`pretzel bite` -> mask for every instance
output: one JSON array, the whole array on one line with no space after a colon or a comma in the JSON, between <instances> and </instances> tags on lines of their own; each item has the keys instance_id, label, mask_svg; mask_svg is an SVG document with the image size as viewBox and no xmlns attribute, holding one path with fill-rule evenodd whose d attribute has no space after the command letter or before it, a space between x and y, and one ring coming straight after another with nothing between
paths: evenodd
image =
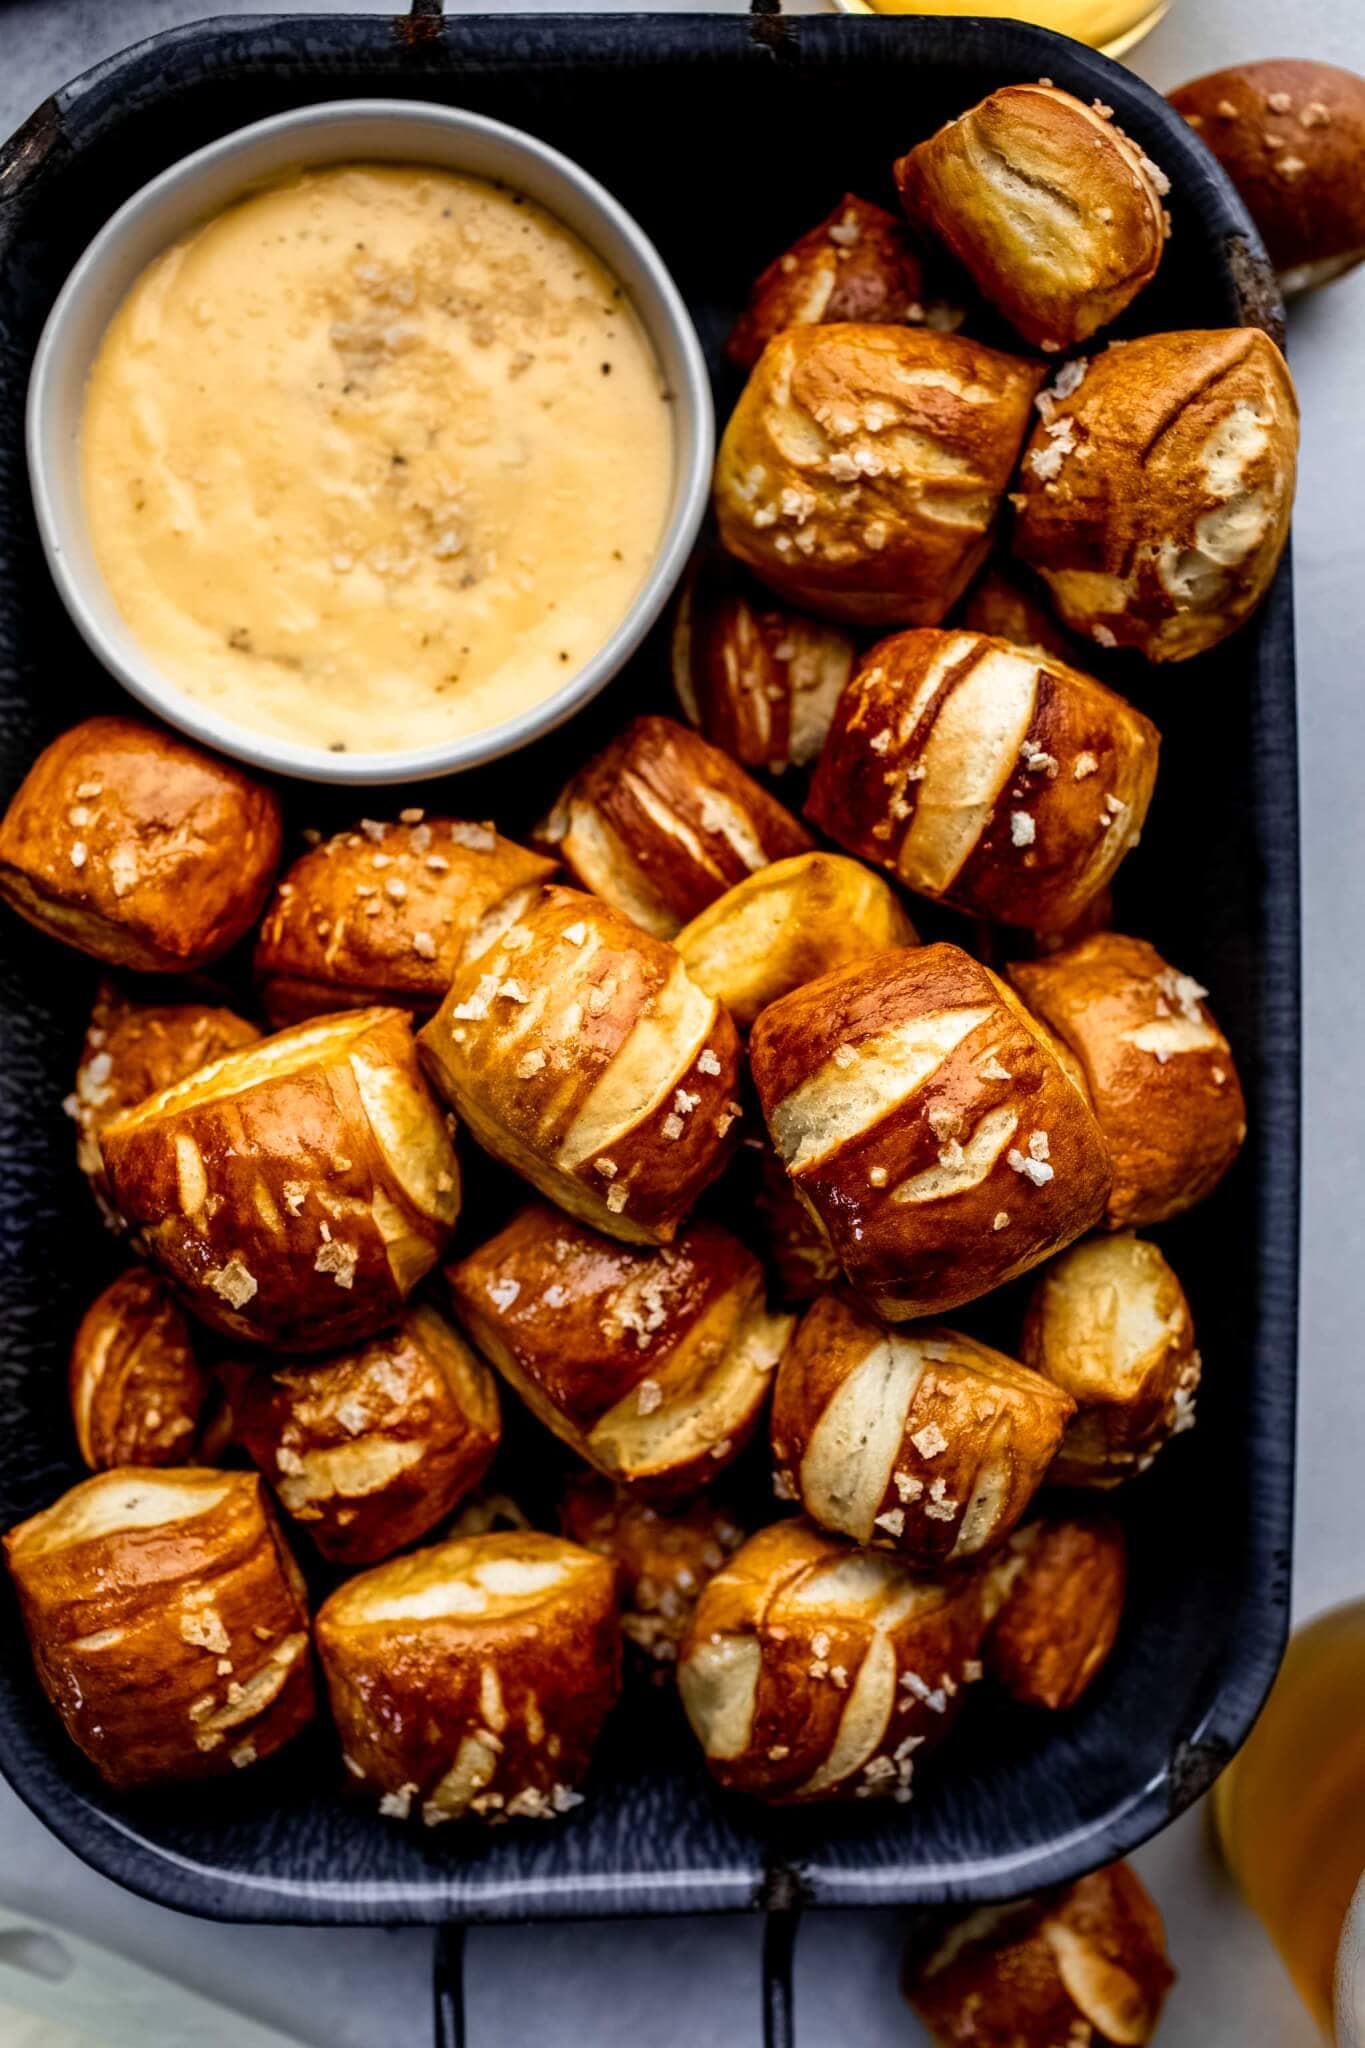
<instances>
[{"instance_id":1,"label":"pretzel bite","mask_svg":"<svg viewBox=\"0 0 1365 2048\"><path fill-rule=\"evenodd\" d=\"M451 981L463 945L484 915L515 889L541 883L553 873L553 862L500 836L490 824L427 817L421 809L409 809L395 823L364 819L358 828L323 841L295 862L278 885L257 939L254 970L267 1016L277 1028L345 1008L396 1004L424 1017L434 1012Z\"/></svg>"},{"instance_id":2,"label":"pretzel bite","mask_svg":"<svg viewBox=\"0 0 1365 2048\"><path fill-rule=\"evenodd\" d=\"M565 1536L615 1563L623 1607L622 1628L627 1639L660 1665L672 1664L700 1589L744 1539L744 1531L726 1511L704 1497L666 1513L591 1474L572 1477L560 1501L560 1522Z\"/></svg>"},{"instance_id":3,"label":"pretzel bite","mask_svg":"<svg viewBox=\"0 0 1365 2048\"><path fill-rule=\"evenodd\" d=\"M734 885L773 861L807 851L813 843L806 829L725 754L697 734L665 717L638 717L571 780L537 834L579 884L615 906L646 931L666 940Z\"/></svg>"},{"instance_id":4,"label":"pretzel bite","mask_svg":"<svg viewBox=\"0 0 1365 2048\"><path fill-rule=\"evenodd\" d=\"M786 600L829 618L864 625L933 625L945 616L984 558L1003 492L1015 465L1043 370L958 336L918 329L853 324L790 328L767 345L721 439L715 482L715 507L723 546Z\"/></svg>"},{"instance_id":5,"label":"pretzel bite","mask_svg":"<svg viewBox=\"0 0 1365 2048\"><path fill-rule=\"evenodd\" d=\"M1273 59L1231 67L1193 80L1170 94L1171 103L1199 134L1237 187L1260 231L1286 297L1327 284L1365 259L1365 77L1339 67L1303 60Z\"/></svg>"},{"instance_id":6,"label":"pretzel bite","mask_svg":"<svg viewBox=\"0 0 1365 2048\"><path fill-rule=\"evenodd\" d=\"M894 635L870 651L838 705L810 791L806 815L847 850L886 868L918 893L992 920L1039 930L1065 928L1108 883L1140 833L1155 782L1160 737L1151 722L1113 691L1053 658L975 633L923 630Z\"/></svg>"},{"instance_id":7,"label":"pretzel bite","mask_svg":"<svg viewBox=\"0 0 1365 2048\"><path fill-rule=\"evenodd\" d=\"M68 1387L78 1447L85 1463L93 1471L125 1465L152 1467L188 1462L193 1455L208 1386L193 1349L189 1327L162 1278L146 1268L134 1267L115 1280L92 1302L77 1330L69 1360Z\"/></svg>"},{"instance_id":8,"label":"pretzel bite","mask_svg":"<svg viewBox=\"0 0 1365 2048\"><path fill-rule=\"evenodd\" d=\"M796 990L761 1013L749 1041L753 1075L774 1146L797 1190L817 1215L846 1274L879 1314L892 1322L933 1315L987 1292L1043 1260L1099 1221L1110 1180L1105 1146L1070 1058L990 971L952 945L939 944L884 954Z\"/></svg>"},{"instance_id":9,"label":"pretzel bite","mask_svg":"<svg viewBox=\"0 0 1365 2048\"><path fill-rule=\"evenodd\" d=\"M80 1482L46 1510L10 1529L4 1545L40 1683L71 1737L107 1783L122 1789L221 1774L272 1754L311 1720L315 1708L304 1583L272 1520L259 1476L197 1469L155 1470L121 1467Z\"/></svg>"},{"instance_id":10,"label":"pretzel bite","mask_svg":"<svg viewBox=\"0 0 1365 2048\"><path fill-rule=\"evenodd\" d=\"M394 1559L346 1581L323 1603L315 1630L346 1766L390 1818L405 1819L416 1809L428 1827L472 1815L490 1823L522 1818L551 1820L581 1803L578 1785L620 1685L620 1638L614 1568L595 1554L548 1534L517 1531L448 1541Z\"/></svg>"},{"instance_id":11,"label":"pretzel bite","mask_svg":"<svg viewBox=\"0 0 1365 2048\"><path fill-rule=\"evenodd\" d=\"M1231 1166L1246 1135L1246 1107L1230 1047L1203 999L1208 992L1193 978L1171 967L1147 941L1102 931L1046 959L1011 964L1009 975L1024 1002L1070 1049L1080 1066L1112 1160L1113 1184L1104 1219L1109 1228L1150 1225L1178 1214L1207 1196Z\"/></svg>"},{"instance_id":12,"label":"pretzel bite","mask_svg":"<svg viewBox=\"0 0 1365 2048\"><path fill-rule=\"evenodd\" d=\"M1045 1516L1026 1522L1013 1533L1001 1567L1003 1597L983 1653L987 1676L1020 1703L1059 1712L1073 1707L1107 1660L1119 1629L1126 1587L1126 1549L1121 1526L1111 1518Z\"/></svg>"},{"instance_id":13,"label":"pretzel bite","mask_svg":"<svg viewBox=\"0 0 1365 2048\"><path fill-rule=\"evenodd\" d=\"M104 1128L129 1109L184 1078L218 1056L257 1042L261 1034L254 1025L227 1009L199 1002L152 1006L132 999L108 982L99 988L77 1068L74 1091L64 1105L77 1126L77 1162L112 1226L121 1227L111 1205L98 1142Z\"/></svg>"},{"instance_id":14,"label":"pretzel bite","mask_svg":"<svg viewBox=\"0 0 1365 2048\"><path fill-rule=\"evenodd\" d=\"M1170 190L1167 178L1111 120L1111 111L1096 101L1090 106L1050 85L1027 83L1000 88L897 161L894 174L910 221L942 239L989 299L1030 344L1051 352L1069 347L1115 319L1156 273L1169 227L1161 199Z\"/></svg>"},{"instance_id":15,"label":"pretzel bite","mask_svg":"<svg viewBox=\"0 0 1365 2048\"><path fill-rule=\"evenodd\" d=\"M445 1319L427 1305L407 1307L397 1328L353 1352L277 1370L245 1369L232 1389L236 1435L293 1519L305 1525L322 1555L338 1563L369 1563L392 1554L430 1532L483 1477L500 1438L499 1408L493 1376Z\"/></svg>"},{"instance_id":16,"label":"pretzel bite","mask_svg":"<svg viewBox=\"0 0 1365 2048\"><path fill-rule=\"evenodd\" d=\"M924 286L920 264L903 223L883 209L847 192L840 206L765 268L756 281L727 342L726 356L741 368L751 369L767 343L782 330L800 325L857 322L893 324L924 319Z\"/></svg>"},{"instance_id":17,"label":"pretzel bite","mask_svg":"<svg viewBox=\"0 0 1365 2048\"><path fill-rule=\"evenodd\" d=\"M1018 556L1042 576L1067 627L1102 646L1134 648L1152 662L1182 661L1206 651L1242 625L1266 595L1287 539L1295 488L1299 431L1297 399L1287 365L1273 341L1257 328L1147 335L1099 354L1035 430L1020 473L1013 541Z\"/></svg>"},{"instance_id":18,"label":"pretzel bite","mask_svg":"<svg viewBox=\"0 0 1365 2048\"><path fill-rule=\"evenodd\" d=\"M1201 1365L1189 1303L1172 1268L1156 1246L1123 1233L1077 1245L1050 1265L1037 1284L1028 1309L1020 1348L1024 1361L1070 1395L1078 1407L1048 1479L1059 1485L1111 1487L1147 1468L1169 1438L1193 1427Z\"/></svg>"},{"instance_id":19,"label":"pretzel bite","mask_svg":"<svg viewBox=\"0 0 1365 2048\"><path fill-rule=\"evenodd\" d=\"M916 945L918 936L894 892L865 866L839 855L815 851L773 863L730 889L678 933L675 943L694 982L722 1002L737 1025L747 1030L762 1009L795 987L890 947Z\"/></svg>"},{"instance_id":20,"label":"pretzel bite","mask_svg":"<svg viewBox=\"0 0 1365 2048\"><path fill-rule=\"evenodd\" d=\"M270 1344L283 1351L320 1351L365 1338L395 1320L403 1300L436 1259L459 1212L458 1171L445 1120L421 1081L407 1015L397 1010L372 1009L316 1020L219 1059L123 1115L101 1134L101 1151L116 1205L199 1319L227 1336Z\"/></svg>"},{"instance_id":21,"label":"pretzel bite","mask_svg":"<svg viewBox=\"0 0 1365 2048\"><path fill-rule=\"evenodd\" d=\"M686 718L710 741L745 766L779 774L791 767L805 767L818 753L837 699L853 671L856 655L853 640L841 630L779 606L750 590L730 563L728 573L713 566L691 572L684 582L674 614L671 653L673 688Z\"/></svg>"},{"instance_id":22,"label":"pretzel bite","mask_svg":"<svg viewBox=\"0 0 1365 2048\"><path fill-rule=\"evenodd\" d=\"M777 1277L779 1299L794 1303L810 1302L842 1279L842 1270L820 1219L795 1188L767 1138L757 1141L759 1175L754 1207L761 1235L761 1247Z\"/></svg>"},{"instance_id":23,"label":"pretzel bite","mask_svg":"<svg viewBox=\"0 0 1365 2048\"><path fill-rule=\"evenodd\" d=\"M1129 1866L1117 1862L1043 1898L976 1912L952 1926L933 1955L907 1976L907 1996L935 2042L946 2048L1015 2048L1018 2043L1087 2043L1089 2048L1140 2048L1153 2037L1164 1998L1176 1975L1166 1958L1164 1929L1157 1908Z\"/></svg>"},{"instance_id":24,"label":"pretzel bite","mask_svg":"<svg viewBox=\"0 0 1365 2048\"><path fill-rule=\"evenodd\" d=\"M811 1521L862 1544L896 1550L908 1564L929 1569L979 1556L1001 1544L1020 1519L1047 1471L1075 1405L1059 1388L972 1338L929 1324L899 1333L887 1328L850 1303L832 1294L816 1302L804 1316L775 1376L771 1430L779 1493L798 1500Z\"/></svg>"},{"instance_id":25,"label":"pretzel bite","mask_svg":"<svg viewBox=\"0 0 1365 2048\"><path fill-rule=\"evenodd\" d=\"M134 971L181 972L200 967L227 951L257 921L278 861L281 841L280 811L274 794L225 762L155 727L122 717L95 717L68 730L39 755L0 822L0 897L36 928L94 957Z\"/></svg>"},{"instance_id":26,"label":"pretzel bite","mask_svg":"<svg viewBox=\"0 0 1365 2048\"><path fill-rule=\"evenodd\" d=\"M714 1777L725 1787L775 1804L881 1796L908 1802L918 1751L947 1733L967 1683L982 1676L978 1655L987 1622L983 1574L917 1577L900 1561L873 1551L856 1551L798 1519L777 1523L748 1540L703 1589L681 1646L678 1676L683 1705Z\"/></svg>"},{"instance_id":27,"label":"pretzel bite","mask_svg":"<svg viewBox=\"0 0 1365 2048\"><path fill-rule=\"evenodd\" d=\"M1022 571L1010 573L997 562L988 567L972 586L962 606L961 619L965 630L1016 646L1044 660L1050 656L1075 668L1085 652L1082 645L1066 632Z\"/></svg>"},{"instance_id":28,"label":"pretzel bite","mask_svg":"<svg viewBox=\"0 0 1365 2048\"><path fill-rule=\"evenodd\" d=\"M570 1214L629 1243L667 1243L703 1189L721 1172L735 1144L740 1043L727 1013L691 980L678 954L603 900L551 885L507 916L491 918L469 947L439 1013L419 1035L426 1070L481 1146Z\"/></svg>"},{"instance_id":29,"label":"pretzel bite","mask_svg":"<svg viewBox=\"0 0 1365 2048\"><path fill-rule=\"evenodd\" d=\"M760 1265L730 1233L709 1222L694 1224L665 1248L640 1251L603 1238L546 1207L534 1204L472 1254L446 1269L459 1318L496 1368L544 1424L607 1477L657 1498L670 1498L702 1486L737 1454L756 1423L794 1317L768 1313Z\"/></svg>"}]
</instances>

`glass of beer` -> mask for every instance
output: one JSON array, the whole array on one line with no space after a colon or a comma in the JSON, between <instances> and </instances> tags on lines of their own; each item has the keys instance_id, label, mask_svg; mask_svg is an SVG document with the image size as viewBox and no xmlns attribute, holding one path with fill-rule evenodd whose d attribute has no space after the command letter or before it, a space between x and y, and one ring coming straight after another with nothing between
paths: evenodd
<instances>
[{"instance_id":1,"label":"glass of beer","mask_svg":"<svg viewBox=\"0 0 1365 2048\"><path fill-rule=\"evenodd\" d=\"M1216 1832L1231 1874L1278 1949L1324 2038L1342 2048L1356 2048L1363 2038L1355 1985L1365 1988L1365 1960L1355 1961L1365 1935L1351 1902L1365 1872L1365 1599L1327 1611L1296 1631L1266 1705L1247 1742L1213 1789L1212 1802ZM1339 2017L1334 2026L1334 1974L1340 1950L1342 1968L1337 1974Z\"/></svg>"},{"instance_id":2,"label":"glass of beer","mask_svg":"<svg viewBox=\"0 0 1365 2048\"><path fill-rule=\"evenodd\" d=\"M1171 0L835 0L844 13L994 17L1022 19L1082 41L1113 56L1121 55L1147 33L1166 13Z\"/></svg>"}]
</instances>

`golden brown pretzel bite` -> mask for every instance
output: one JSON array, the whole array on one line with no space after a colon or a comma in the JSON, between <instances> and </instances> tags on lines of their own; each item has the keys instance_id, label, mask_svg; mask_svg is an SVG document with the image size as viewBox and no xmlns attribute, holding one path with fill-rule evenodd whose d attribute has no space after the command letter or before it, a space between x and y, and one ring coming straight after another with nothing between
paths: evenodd
<instances>
[{"instance_id":1,"label":"golden brown pretzel bite","mask_svg":"<svg viewBox=\"0 0 1365 2048\"><path fill-rule=\"evenodd\" d=\"M771 862L808 851L813 843L807 830L723 751L672 719L639 717L573 776L537 834L539 841L552 850L578 884L610 902L645 930L666 940L736 884Z\"/></svg>"},{"instance_id":2,"label":"golden brown pretzel bite","mask_svg":"<svg viewBox=\"0 0 1365 2048\"><path fill-rule=\"evenodd\" d=\"M728 1232L711 1222L694 1223L666 1247L641 1250L604 1238L543 1205L533 1205L478 1250L446 1269L458 1313L481 1349L537 1416L586 1460L617 1481L666 1499L703 1486L738 1453L756 1424L793 1318L768 1312L759 1262Z\"/></svg>"},{"instance_id":3,"label":"golden brown pretzel bite","mask_svg":"<svg viewBox=\"0 0 1365 2048\"><path fill-rule=\"evenodd\" d=\"M1031 1298L1021 1341L1021 1358L1072 1397L1078 1407L1049 1478L1058 1485L1111 1487L1147 1468L1166 1441L1193 1426L1201 1366L1190 1307L1174 1271L1156 1246L1126 1232L1074 1246L1044 1269Z\"/></svg>"},{"instance_id":4,"label":"golden brown pretzel bite","mask_svg":"<svg viewBox=\"0 0 1365 2048\"><path fill-rule=\"evenodd\" d=\"M275 1369L245 1367L232 1372L231 1395L236 1437L271 1483L288 1515L302 1523L323 1555L339 1563L369 1563L388 1556L430 1532L482 1478L497 1448L501 1426L494 1378L446 1320L427 1304L408 1305L396 1329L372 1340L359 1350Z\"/></svg>"},{"instance_id":5,"label":"golden brown pretzel bite","mask_svg":"<svg viewBox=\"0 0 1365 2048\"><path fill-rule=\"evenodd\" d=\"M894 1550L910 1565L929 1569L983 1555L1009 1536L1046 1474L1074 1405L1056 1386L975 1339L930 1323L892 1330L838 1295L817 1300L803 1318L775 1377L771 1429L779 1492L796 1499L817 1525L862 1544Z\"/></svg>"},{"instance_id":6,"label":"golden brown pretzel bite","mask_svg":"<svg viewBox=\"0 0 1365 2048\"><path fill-rule=\"evenodd\" d=\"M1083 340L1118 316L1156 272L1169 228L1161 200L1170 187L1165 175L1111 120L1111 110L1041 82L1002 87L913 149L894 166L902 200L911 221L941 238L971 275L978 288L1032 345L1054 352Z\"/></svg>"},{"instance_id":7,"label":"golden brown pretzel bite","mask_svg":"<svg viewBox=\"0 0 1365 2048\"><path fill-rule=\"evenodd\" d=\"M1054 658L967 631L920 630L892 636L871 650L838 704L810 790L807 813L816 825L849 851L882 866L918 893L993 920L1041 931L1069 927L1109 882L1140 834L1155 782L1160 738L1154 726L1122 697Z\"/></svg>"},{"instance_id":8,"label":"golden brown pretzel bite","mask_svg":"<svg viewBox=\"0 0 1365 2048\"><path fill-rule=\"evenodd\" d=\"M977 1654L988 1622L985 1575L963 1571L940 1579L915 1576L902 1562L877 1552L856 1550L797 1519L775 1524L749 1539L702 1591L680 1652L679 1685L685 1710L713 1775L726 1788L777 1804L878 1797L908 1802L920 1750L945 1735L968 1683L982 1675Z\"/></svg>"},{"instance_id":9,"label":"golden brown pretzel bite","mask_svg":"<svg viewBox=\"0 0 1365 2048\"><path fill-rule=\"evenodd\" d=\"M715 506L722 544L784 599L826 618L862 625L933 625L945 616L984 558L1004 490L1015 464L1042 369L955 335L889 326L841 325L792 328L774 338L755 367L722 438L715 478Z\"/></svg>"},{"instance_id":10,"label":"golden brown pretzel bite","mask_svg":"<svg viewBox=\"0 0 1365 2048\"><path fill-rule=\"evenodd\" d=\"M726 352L732 362L749 369L776 333L797 325L847 322L898 323L924 320L924 287L920 264L905 227L895 216L849 192L825 219L808 231L761 272L729 338Z\"/></svg>"},{"instance_id":11,"label":"golden brown pretzel bite","mask_svg":"<svg viewBox=\"0 0 1365 2048\"><path fill-rule=\"evenodd\" d=\"M376 1008L315 1020L216 1061L122 1116L102 1133L101 1150L116 1205L197 1316L231 1338L267 1343L286 1351L320 1351L370 1335L395 1319L404 1299L436 1259L459 1212L458 1170L445 1120L422 1081L406 1013Z\"/></svg>"},{"instance_id":12,"label":"golden brown pretzel bite","mask_svg":"<svg viewBox=\"0 0 1365 2048\"><path fill-rule=\"evenodd\" d=\"M570 1214L627 1242L668 1242L703 1189L721 1172L736 1142L739 1042L727 1013L691 980L679 955L603 900L551 885L523 904L513 897L470 944L444 1004L419 1037L425 1067L481 1146Z\"/></svg>"},{"instance_id":13,"label":"golden brown pretzel bite","mask_svg":"<svg viewBox=\"0 0 1365 2048\"><path fill-rule=\"evenodd\" d=\"M941 2048L1013 2048L1022 2043L1087 2043L1092 2048L1143 2048L1155 2031L1163 2001L1175 1975L1166 1957L1164 1929L1157 1908L1129 1866L1118 1862L1081 1879L1063 1891L1002 1908L986 1908L953 1925L932 1955L907 1975L907 1996Z\"/></svg>"},{"instance_id":14,"label":"golden brown pretzel bite","mask_svg":"<svg viewBox=\"0 0 1365 2048\"><path fill-rule=\"evenodd\" d=\"M37 928L85 953L133 971L190 971L225 953L256 922L279 858L281 831L278 803L272 792L227 763L156 727L121 717L97 717L69 729L40 753L0 823L0 896Z\"/></svg>"},{"instance_id":15,"label":"golden brown pretzel bite","mask_svg":"<svg viewBox=\"0 0 1365 2048\"><path fill-rule=\"evenodd\" d=\"M795 990L759 1015L749 1042L753 1075L772 1139L795 1188L817 1214L848 1277L880 1315L894 1322L935 1315L993 1289L1046 1258L1099 1221L1110 1181L1105 1145L1070 1057L991 972L954 946L941 944L890 952Z\"/></svg>"},{"instance_id":16,"label":"golden brown pretzel bite","mask_svg":"<svg viewBox=\"0 0 1365 2048\"><path fill-rule=\"evenodd\" d=\"M1066 396L1049 404L1029 443L1015 496L1014 549L1045 580L1065 626L1101 646L1133 648L1153 662L1181 661L1202 653L1236 630L1259 605L1269 587L1288 536L1298 463L1298 405L1288 367L1272 339L1257 328L1151 334L1109 349L1067 379Z\"/></svg>"},{"instance_id":17,"label":"golden brown pretzel bite","mask_svg":"<svg viewBox=\"0 0 1365 2048\"><path fill-rule=\"evenodd\" d=\"M1008 975L1026 1004L1069 1047L1081 1067L1113 1164L1113 1185L1105 1217L1110 1228L1153 1224L1180 1213L1209 1194L1233 1163L1246 1134L1246 1106L1230 1047L1204 1000L1207 992L1198 982L1169 965L1147 941L1101 931L1044 960L1013 963Z\"/></svg>"},{"instance_id":18,"label":"golden brown pretzel bite","mask_svg":"<svg viewBox=\"0 0 1365 2048\"><path fill-rule=\"evenodd\" d=\"M109 1784L123 1789L221 1774L268 1756L308 1723L315 1709L303 1582L273 1522L257 1474L120 1467L85 1480L5 1536L5 1551L41 1683L72 1739Z\"/></svg>"},{"instance_id":19,"label":"golden brown pretzel bite","mask_svg":"<svg viewBox=\"0 0 1365 2048\"><path fill-rule=\"evenodd\" d=\"M492 1823L516 1818L553 1819L582 1802L577 1790L620 1684L620 1636L614 1569L606 1560L556 1537L522 1531L458 1539L418 1550L349 1579L326 1600L317 1617L317 1639L346 1767L389 1817L404 1819L418 1811L427 1827L470 1816Z\"/></svg>"},{"instance_id":20,"label":"golden brown pretzel bite","mask_svg":"<svg viewBox=\"0 0 1365 2048\"><path fill-rule=\"evenodd\" d=\"M553 862L500 836L491 824L428 816L415 806L394 822L366 819L355 829L327 838L296 861L278 884L257 938L254 969L266 1013L277 1027L346 1008L392 1003L424 1016L434 1012L451 981L462 947L481 919L513 890L546 881L553 872Z\"/></svg>"},{"instance_id":21,"label":"golden brown pretzel bite","mask_svg":"<svg viewBox=\"0 0 1365 2048\"><path fill-rule=\"evenodd\" d=\"M69 1392L77 1440L82 1458L93 1471L127 1465L146 1467L188 1463L193 1457L208 1386L193 1349L190 1330L166 1283L148 1268L133 1267L109 1285L89 1307L76 1332L69 1363Z\"/></svg>"}]
</instances>

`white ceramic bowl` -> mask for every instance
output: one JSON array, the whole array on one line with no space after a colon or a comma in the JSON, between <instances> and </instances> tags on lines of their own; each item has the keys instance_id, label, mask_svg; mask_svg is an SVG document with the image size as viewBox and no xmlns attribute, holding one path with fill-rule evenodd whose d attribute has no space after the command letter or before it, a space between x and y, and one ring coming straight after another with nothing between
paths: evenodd
<instances>
[{"instance_id":1,"label":"white ceramic bowl","mask_svg":"<svg viewBox=\"0 0 1365 2048\"><path fill-rule=\"evenodd\" d=\"M689 314L656 249L612 195L573 162L526 133L458 108L399 100L349 100L301 107L241 129L176 163L136 193L111 217L77 262L57 299L39 342L28 394L26 447L37 519L50 570L75 623L100 662L143 704L192 737L260 768L321 782L368 784L421 780L493 760L556 728L597 694L639 646L681 575L706 509L713 455L714 417L705 361ZM108 322L140 273L171 242L251 187L299 166L362 159L422 163L501 181L538 201L580 237L619 280L652 341L673 399L673 477L669 512L651 568L621 623L595 654L546 700L486 730L439 745L403 751L340 754L272 738L196 703L150 657L124 622L98 569L86 524L80 478L79 435L86 381Z\"/></svg>"}]
</instances>

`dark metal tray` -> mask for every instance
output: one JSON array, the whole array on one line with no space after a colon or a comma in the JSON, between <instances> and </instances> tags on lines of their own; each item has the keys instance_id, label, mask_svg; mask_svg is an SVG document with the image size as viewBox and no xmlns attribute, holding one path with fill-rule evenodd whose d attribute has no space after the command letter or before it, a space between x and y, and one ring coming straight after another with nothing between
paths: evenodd
<instances>
[{"instance_id":1,"label":"dark metal tray","mask_svg":"<svg viewBox=\"0 0 1365 2048\"><path fill-rule=\"evenodd\" d=\"M400 1831L339 1798L325 1738L225 1786L135 1804L96 1784L38 1696L12 1601L0 1596L0 1765L23 1798L85 1861L137 1891L187 1911L239 1920L425 1922L731 1909L785 1903L930 1903L1005 1895L1071 1876L1135 1846L1202 1792L1244 1736L1276 1668L1287 1622L1295 1361L1298 1141L1298 915L1291 586L1286 566L1258 622L1213 656L1133 687L1166 733L1162 780L1144 843L1125 875L1119 916L1208 983L1247 1082L1252 1130L1242 1163L1214 1201L1161 1235L1191 1292L1207 1362L1200 1421L1125 1501L1136 1568L1118 1651L1080 1709L1056 1722L976 1701L912 1808L769 1815L714 1795L665 1693L641 1694L615 1724L587 1806L555 1830L516 1825L480 1841ZM0 796L7 796L50 733L120 694L92 665L47 583L30 514L21 435L26 376L41 324L68 266L115 205L173 158L240 124L300 101L376 92L459 102L527 127L580 159L635 211L674 269L712 356L755 268L850 188L886 199L892 155L1000 82L1046 74L1088 99L1099 95L1171 177L1175 233L1159 279L1134 309L1143 328L1275 321L1279 302L1254 230L1221 174L1167 104L1124 71L1058 38L1002 23L624 15L439 20L429 6L414 19L289 17L216 21L162 35L87 73L42 107L0 154ZM71 1129L61 1113L94 980L93 968L6 920L0 967L0 1525L37 1510L79 1475L65 1404L65 1353L80 1308L116 1265L74 1169ZM563 736L429 801L516 821L557 782ZM657 645L596 706L588 730L608 726L661 688ZM305 790L292 801L295 822L330 824L340 808Z\"/></svg>"}]
</instances>

